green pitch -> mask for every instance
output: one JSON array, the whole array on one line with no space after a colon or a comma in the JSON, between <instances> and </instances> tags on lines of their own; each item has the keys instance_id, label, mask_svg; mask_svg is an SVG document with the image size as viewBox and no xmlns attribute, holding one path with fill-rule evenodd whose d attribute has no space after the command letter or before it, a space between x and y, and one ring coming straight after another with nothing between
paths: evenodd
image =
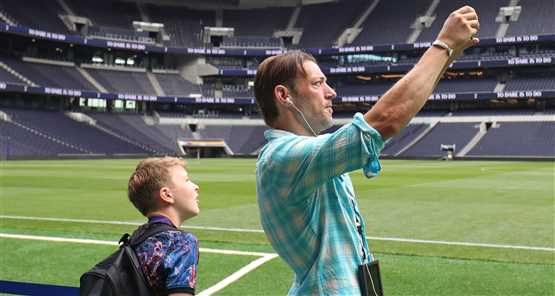
<instances>
[{"instance_id":1,"label":"green pitch","mask_svg":"<svg viewBox=\"0 0 555 296\"><path fill-rule=\"evenodd\" d=\"M382 161L382 174L368 181L359 171L351 173L361 208L366 220L370 246L381 262L386 295L555 295L555 166L553 162L425 161ZM0 162L0 233L7 234L116 241L122 233L131 231L136 227L118 221L140 223L144 220L126 199L126 182L138 160L91 160L87 161L22 161ZM184 224L201 240L201 248L273 253L260 228L255 192L255 160L204 159L189 161L189 174L200 187L201 214ZM78 286L79 275L114 250L115 246L0 237L0 280ZM281 259L277 258L265 263L224 288L216 295L286 295L293 274ZM211 287L259 257L201 252L197 292Z\"/></svg>"}]
</instances>

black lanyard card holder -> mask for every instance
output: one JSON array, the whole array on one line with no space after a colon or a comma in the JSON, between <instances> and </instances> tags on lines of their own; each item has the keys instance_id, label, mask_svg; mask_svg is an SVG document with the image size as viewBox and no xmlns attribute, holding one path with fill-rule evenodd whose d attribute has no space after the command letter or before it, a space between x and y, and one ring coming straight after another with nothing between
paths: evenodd
<instances>
[{"instance_id":1,"label":"black lanyard card holder","mask_svg":"<svg viewBox=\"0 0 555 296\"><path fill-rule=\"evenodd\" d=\"M359 282L362 296L383 296L383 290L378 259L373 261L365 264L359 265L358 274Z\"/></svg>"}]
</instances>

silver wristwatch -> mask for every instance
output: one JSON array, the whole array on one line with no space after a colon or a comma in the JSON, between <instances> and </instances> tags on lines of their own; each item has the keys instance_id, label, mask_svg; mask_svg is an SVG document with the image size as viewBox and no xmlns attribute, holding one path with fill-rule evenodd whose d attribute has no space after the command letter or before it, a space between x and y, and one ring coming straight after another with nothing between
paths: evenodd
<instances>
[{"instance_id":1,"label":"silver wristwatch","mask_svg":"<svg viewBox=\"0 0 555 296\"><path fill-rule=\"evenodd\" d=\"M432 46L437 46L446 50L447 50L448 56L451 57L453 52L453 49L449 47L449 45L443 41L436 39L432 44Z\"/></svg>"}]
</instances>

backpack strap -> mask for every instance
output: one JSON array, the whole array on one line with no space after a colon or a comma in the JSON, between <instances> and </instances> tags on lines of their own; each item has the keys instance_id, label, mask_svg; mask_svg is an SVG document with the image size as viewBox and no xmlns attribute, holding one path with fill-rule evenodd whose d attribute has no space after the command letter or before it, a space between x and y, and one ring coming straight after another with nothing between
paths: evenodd
<instances>
[{"instance_id":1,"label":"backpack strap","mask_svg":"<svg viewBox=\"0 0 555 296\"><path fill-rule=\"evenodd\" d=\"M118 242L118 245L122 245L125 246L129 245L129 240L130 234L128 233L124 233Z\"/></svg>"},{"instance_id":2,"label":"backpack strap","mask_svg":"<svg viewBox=\"0 0 555 296\"><path fill-rule=\"evenodd\" d=\"M130 237L129 234L125 234L120 241L120 243L123 239L124 246L126 243L133 247L134 247L140 244L150 237L162 232L170 230L179 230L175 227L161 222L156 222L154 223L149 223L141 226L136 230L134 232Z\"/></svg>"}]
</instances>

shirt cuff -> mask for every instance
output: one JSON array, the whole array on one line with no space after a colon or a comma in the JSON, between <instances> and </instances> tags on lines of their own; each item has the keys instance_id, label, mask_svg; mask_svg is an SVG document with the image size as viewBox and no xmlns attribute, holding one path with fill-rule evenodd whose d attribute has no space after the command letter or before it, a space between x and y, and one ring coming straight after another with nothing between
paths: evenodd
<instances>
[{"instance_id":1,"label":"shirt cuff","mask_svg":"<svg viewBox=\"0 0 555 296\"><path fill-rule=\"evenodd\" d=\"M363 169L364 175L368 178L376 176L381 170L381 166L379 160L380 151L381 151L384 145L384 142L380 133L368 124L361 113L355 113L353 120L353 124L360 129L362 136L362 143L363 153L368 156L368 161L364 164Z\"/></svg>"},{"instance_id":2,"label":"shirt cuff","mask_svg":"<svg viewBox=\"0 0 555 296\"><path fill-rule=\"evenodd\" d=\"M186 287L172 287L174 288L169 288L165 291L169 294L176 293L188 293L192 295L195 295L195 290L194 288Z\"/></svg>"}]
</instances>

